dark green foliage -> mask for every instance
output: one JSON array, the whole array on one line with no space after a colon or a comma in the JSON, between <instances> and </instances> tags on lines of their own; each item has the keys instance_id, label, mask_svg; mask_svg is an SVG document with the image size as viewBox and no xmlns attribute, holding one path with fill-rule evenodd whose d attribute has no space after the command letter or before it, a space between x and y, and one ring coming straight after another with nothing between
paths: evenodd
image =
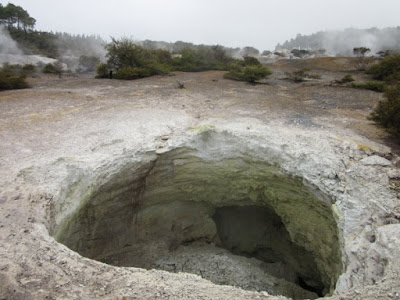
<instances>
[{"instance_id":1,"label":"dark green foliage","mask_svg":"<svg viewBox=\"0 0 400 300\"><path fill-rule=\"evenodd\" d=\"M342 79L338 80L335 80L335 83L340 84L344 84L349 83L355 81L353 77L354 76L347 74L349 75L345 75Z\"/></svg>"},{"instance_id":2,"label":"dark green foliage","mask_svg":"<svg viewBox=\"0 0 400 300\"><path fill-rule=\"evenodd\" d=\"M378 106L375 109L371 114L369 118L384 127L389 131L398 135L400 134L400 84L390 86L385 89L385 100L379 102Z\"/></svg>"},{"instance_id":3,"label":"dark green foliage","mask_svg":"<svg viewBox=\"0 0 400 300\"><path fill-rule=\"evenodd\" d=\"M289 80L293 81L297 83L305 81L307 78L312 79L320 79L321 77L320 75L308 73L310 72L310 69L308 68L303 68L292 72L286 72L285 74Z\"/></svg>"},{"instance_id":4,"label":"dark green foliage","mask_svg":"<svg viewBox=\"0 0 400 300\"><path fill-rule=\"evenodd\" d=\"M168 73L171 68L172 56L165 51L161 50L150 50L146 49L129 39L124 38L119 40L113 39L111 43L106 46L107 52L107 64L110 70L116 70L117 72L124 68L131 68L123 71L121 76L125 79L131 77L140 78L154 75L158 75ZM134 72L133 69L139 69L138 74L134 76Z\"/></svg>"},{"instance_id":5,"label":"dark green foliage","mask_svg":"<svg viewBox=\"0 0 400 300\"><path fill-rule=\"evenodd\" d=\"M130 80L131 80L148 77L152 75L150 69L146 68L130 67L123 67L116 72L114 76L115 79Z\"/></svg>"},{"instance_id":6,"label":"dark green foliage","mask_svg":"<svg viewBox=\"0 0 400 300\"><path fill-rule=\"evenodd\" d=\"M22 71L22 67L20 66L5 65L4 67L0 68L0 91L7 90L28 88L29 86L27 82L26 81L26 74Z\"/></svg>"},{"instance_id":7,"label":"dark green foliage","mask_svg":"<svg viewBox=\"0 0 400 300\"><path fill-rule=\"evenodd\" d=\"M22 8L11 3L9 3L5 6L0 6L0 24L3 24L9 28L15 28L19 30L23 30L25 32L32 30L36 22L36 20L29 15L27 11Z\"/></svg>"},{"instance_id":8,"label":"dark green foliage","mask_svg":"<svg viewBox=\"0 0 400 300\"><path fill-rule=\"evenodd\" d=\"M4 24L8 30L10 35L18 44L21 49L28 54L39 54L48 56L54 58L58 55L57 48L55 44L56 36L52 33L34 31L36 20L30 16L28 12L21 7L9 3L8 5L0 8L0 24Z\"/></svg>"},{"instance_id":9,"label":"dark green foliage","mask_svg":"<svg viewBox=\"0 0 400 300\"><path fill-rule=\"evenodd\" d=\"M377 64L374 65L367 70L367 73L372 75L374 79L380 80L384 80L391 79L391 77L397 77L400 72L400 54L397 55L389 56L385 58Z\"/></svg>"},{"instance_id":10,"label":"dark green foliage","mask_svg":"<svg viewBox=\"0 0 400 300\"><path fill-rule=\"evenodd\" d=\"M237 62L231 65L229 72L224 75L224 78L236 80L245 81L252 83L265 78L272 74L272 73L268 68L263 66L256 58L252 57L244 57L244 60Z\"/></svg>"},{"instance_id":11,"label":"dark green foliage","mask_svg":"<svg viewBox=\"0 0 400 300\"><path fill-rule=\"evenodd\" d=\"M222 46L199 46L195 49L190 48L182 49L180 57L173 57L169 51L160 49L155 50L145 48L128 39L112 39L112 42L106 46L107 52L107 64L102 66L97 70L98 78L107 78L105 69L112 70L116 71L115 78L120 79L135 79L155 75L160 75L165 74L171 71L194 71L217 70L227 70L229 65L233 60L226 52ZM148 44L147 48L154 48L152 44Z\"/></svg>"},{"instance_id":12,"label":"dark green foliage","mask_svg":"<svg viewBox=\"0 0 400 300\"><path fill-rule=\"evenodd\" d=\"M34 31L24 32L23 30L19 30L15 28L9 28L9 32L11 37L17 42L19 47L27 54L38 54L53 58L59 57L58 48L56 44L57 37L54 33Z\"/></svg>"},{"instance_id":13,"label":"dark green foliage","mask_svg":"<svg viewBox=\"0 0 400 300\"><path fill-rule=\"evenodd\" d=\"M272 74L272 73L268 68L261 65L248 65L250 66L245 66L243 69L243 74L244 78L243 79L248 82L253 83L256 81L263 79Z\"/></svg>"},{"instance_id":14,"label":"dark green foliage","mask_svg":"<svg viewBox=\"0 0 400 300\"><path fill-rule=\"evenodd\" d=\"M251 56L244 56L243 59L243 61L239 61L238 63L244 66L257 66L261 65L260 61L256 58Z\"/></svg>"},{"instance_id":15,"label":"dark green foliage","mask_svg":"<svg viewBox=\"0 0 400 300\"><path fill-rule=\"evenodd\" d=\"M96 74L97 72L96 78L109 78L109 73L110 71L108 65L105 63L101 63L97 66L96 70Z\"/></svg>"},{"instance_id":16,"label":"dark green foliage","mask_svg":"<svg viewBox=\"0 0 400 300\"><path fill-rule=\"evenodd\" d=\"M385 82L379 81L366 81L368 82L358 83L351 83L350 87L361 89L365 89L377 92L384 92L385 86L386 86Z\"/></svg>"},{"instance_id":17,"label":"dark green foliage","mask_svg":"<svg viewBox=\"0 0 400 300\"><path fill-rule=\"evenodd\" d=\"M49 63L47 64L46 64L42 70L43 73L50 74L56 74L56 69L54 65L50 63Z\"/></svg>"},{"instance_id":18,"label":"dark green foliage","mask_svg":"<svg viewBox=\"0 0 400 300\"><path fill-rule=\"evenodd\" d=\"M173 69L179 71L195 72L199 71L212 70L227 70L229 67L229 63L233 61L233 60L226 52L222 46L217 45L209 47L207 46L198 47L197 50L191 49L189 48L182 50L181 57L177 57L173 59Z\"/></svg>"}]
</instances>

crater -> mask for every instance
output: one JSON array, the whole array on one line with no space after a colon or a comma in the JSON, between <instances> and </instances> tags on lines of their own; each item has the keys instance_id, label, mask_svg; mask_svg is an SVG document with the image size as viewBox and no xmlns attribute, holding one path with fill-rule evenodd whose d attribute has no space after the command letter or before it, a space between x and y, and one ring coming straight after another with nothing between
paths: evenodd
<instances>
[{"instance_id":1,"label":"crater","mask_svg":"<svg viewBox=\"0 0 400 300\"><path fill-rule=\"evenodd\" d=\"M116 161L97 171L88 178L82 178L71 183L53 208L51 222L51 233L59 242L86 257L116 266L166 270L170 272L185 272L197 274L217 284L238 286L250 290L266 291L274 295L283 295L297 299L312 298L330 295L342 270L342 261L337 225L333 216L329 197L314 188L305 179L286 174L279 165L271 164L268 160L238 151L234 155L223 147L208 147L209 140L205 139L202 147L184 146L158 154L152 152L140 154L138 159Z\"/></svg>"}]
</instances>

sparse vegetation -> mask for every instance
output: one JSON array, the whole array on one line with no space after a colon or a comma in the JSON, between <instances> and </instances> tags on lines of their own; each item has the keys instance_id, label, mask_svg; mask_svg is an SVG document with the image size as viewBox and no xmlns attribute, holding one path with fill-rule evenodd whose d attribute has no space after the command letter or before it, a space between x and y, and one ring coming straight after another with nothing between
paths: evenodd
<instances>
[{"instance_id":1,"label":"sparse vegetation","mask_svg":"<svg viewBox=\"0 0 400 300\"><path fill-rule=\"evenodd\" d=\"M272 73L268 68L264 66L255 58L250 56L246 56L243 60L238 61L231 65L229 72L224 75L224 78L236 80L245 81L253 83L259 80L267 78Z\"/></svg>"},{"instance_id":2,"label":"sparse vegetation","mask_svg":"<svg viewBox=\"0 0 400 300\"><path fill-rule=\"evenodd\" d=\"M367 71L367 73L372 75L374 79L381 80L390 80L394 79L399 76L400 72L400 54L396 55L390 56L388 56L378 63L370 67Z\"/></svg>"},{"instance_id":3,"label":"sparse vegetation","mask_svg":"<svg viewBox=\"0 0 400 300\"><path fill-rule=\"evenodd\" d=\"M372 50L366 47L357 47L353 49L353 53L355 57L354 63L355 69L359 71L364 71L368 69L366 68L369 68L373 61L373 57L368 55L371 51Z\"/></svg>"},{"instance_id":4,"label":"sparse vegetation","mask_svg":"<svg viewBox=\"0 0 400 300\"><path fill-rule=\"evenodd\" d=\"M22 67L18 65L6 65L1 68L0 69L0 91L7 90L28 88L29 86L27 82L26 81L26 73L24 72Z\"/></svg>"},{"instance_id":5,"label":"sparse vegetation","mask_svg":"<svg viewBox=\"0 0 400 300\"><path fill-rule=\"evenodd\" d=\"M219 45L214 46L206 46L200 47L196 50L191 49L187 48L182 51L182 57L175 57L173 60L173 70L182 71L191 71L220 70L227 70L229 66L234 60L233 58L229 56L223 47Z\"/></svg>"},{"instance_id":6,"label":"sparse vegetation","mask_svg":"<svg viewBox=\"0 0 400 300\"><path fill-rule=\"evenodd\" d=\"M155 50L147 49L137 44L132 40L124 38L119 40L113 38L111 43L106 46L107 52L107 63L100 65L97 69L97 78L107 78L110 70L116 71L115 78L120 79L136 79L156 75L160 75L168 73L172 71L188 71L193 72L209 70L228 70L230 66L235 60L226 53L224 47L218 45L214 46L202 46L195 49L188 48L183 49L180 56L173 57L169 51L160 49ZM254 58L258 63L258 60Z\"/></svg>"},{"instance_id":7,"label":"sparse vegetation","mask_svg":"<svg viewBox=\"0 0 400 300\"><path fill-rule=\"evenodd\" d=\"M130 80L138 79L147 77L151 76L150 69L146 68L130 67L123 67L116 72L114 76L115 79Z\"/></svg>"},{"instance_id":8,"label":"sparse vegetation","mask_svg":"<svg viewBox=\"0 0 400 300\"><path fill-rule=\"evenodd\" d=\"M335 83L338 84L344 84L349 83L355 81L355 80L352 75L348 74L346 75L341 79L339 80L335 80Z\"/></svg>"},{"instance_id":9,"label":"sparse vegetation","mask_svg":"<svg viewBox=\"0 0 400 300\"><path fill-rule=\"evenodd\" d=\"M370 119L376 122L385 128L390 132L399 135L400 133L400 87L399 83L394 85L390 86L385 89L385 100L379 102L378 106L375 109L370 115Z\"/></svg>"},{"instance_id":10,"label":"sparse vegetation","mask_svg":"<svg viewBox=\"0 0 400 300\"><path fill-rule=\"evenodd\" d=\"M289 80L290 80L297 83L305 81L307 78L310 79L320 79L321 77L321 76L317 74L312 74L308 72L312 71L308 68L303 68L292 72L286 72L285 74Z\"/></svg>"},{"instance_id":11,"label":"sparse vegetation","mask_svg":"<svg viewBox=\"0 0 400 300\"><path fill-rule=\"evenodd\" d=\"M379 81L366 81L368 82L356 83L351 83L350 87L361 89L365 89L377 92L384 92L385 86L385 82Z\"/></svg>"},{"instance_id":12,"label":"sparse vegetation","mask_svg":"<svg viewBox=\"0 0 400 300\"><path fill-rule=\"evenodd\" d=\"M83 55L79 57L79 68L80 68L84 71L88 72L92 72L96 70L96 67L100 64L100 60L99 57L93 56L89 56Z\"/></svg>"},{"instance_id":13,"label":"sparse vegetation","mask_svg":"<svg viewBox=\"0 0 400 300\"><path fill-rule=\"evenodd\" d=\"M42 70L43 73L48 74L54 74L61 75L62 71L63 71L63 67L61 63L57 62L53 64L50 63L45 65L43 69Z\"/></svg>"}]
</instances>

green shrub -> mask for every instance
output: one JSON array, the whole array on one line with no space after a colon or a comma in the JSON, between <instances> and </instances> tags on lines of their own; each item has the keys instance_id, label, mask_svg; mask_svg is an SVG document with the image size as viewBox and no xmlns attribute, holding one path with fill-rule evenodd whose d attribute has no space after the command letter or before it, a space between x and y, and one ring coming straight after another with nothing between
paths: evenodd
<instances>
[{"instance_id":1,"label":"green shrub","mask_svg":"<svg viewBox=\"0 0 400 300\"><path fill-rule=\"evenodd\" d=\"M122 68L116 72L114 78L117 79L128 80L132 80L151 76L151 73L149 69L141 68L127 67L123 67L125 68Z\"/></svg>"},{"instance_id":2,"label":"green shrub","mask_svg":"<svg viewBox=\"0 0 400 300\"><path fill-rule=\"evenodd\" d=\"M384 127L388 129L388 131L396 134L400 134L400 85L396 85L390 86L385 89L385 100L379 102L378 106L374 110L371 114L369 118Z\"/></svg>"},{"instance_id":3,"label":"green shrub","mask_svg":"<svg viewBox=\"0 0 400 300\"><path fill-rule=\"evenodd\" d=\"M367 81L369 82L359 83L352 83L350 86L354 88L372 90L370 91L380 92L384 92L385 86L386 86L385 82L379 81Z\"/></svg>"},{"instance_id":4,"label":"green shrub","mask_svg":"<svg viewBox=\"0 0 400 300\"><path fill-rule=\"evenodd\" d=\"M243 59L242 64L246 66L257 66L261 65L260 61L256 58L251 56L244 56Z\"/></svg>"},{"instance_id":5,"label":"green shrub","mask_svg":"<svg viewBox=\"0 0 400 300\"><path fill-rule=\"evenodd\" d=\"M272 73L268 68L261 65L262 64L256 65L247 65L243 66L241 63L237 63L233 65L232 66L229 72L224 75L224 78L229 79L242 81L246 81L252 83L253 83L259 80L267 78L268 76L272 74Z\"/></svg>"},{"instance_id":6,"label":"green shrub","mask_svg":"<svg viewBox=\"0 0 400 300\"><path fill-rule=\"evenodd\" d=\"M49 63L50 64L46 64L42 70L43 73L51 74L55 74L56 72L55 66L53 64Z\"/></svg>"},{"instance_id":7,"label":"green shrub","mask_svg":"<svg viewBox=\"0 0 400 300\"><path fill-rule=\"evenodd\" d=\"M309 73L310 69L308 68L303 68L292 72L286 72L285 74L289 80L291 80L297 83L305 81L306 78L315 79L320 79L321 77L321 76L317 74L313 74Z\"/></svg>"},{"instance_id":8,"label":"green shrub","mask_svg":"<svg viewBox=\"0 0 400 300\"><path fill-rule=\"evenodd\" d=\"M109 78L109 70L110 72L108 65L105 63L101 63L97 66L96 70L96 74L97 72L96 78Z\"/></svg>"},{"instance_id":9,"label":"green shrub","mask_svg":"<svg viewBox=\"0 0 400 300\"><path fill-rule=\"evenodd\" d=\"M61 63L59 62L57 62L53 64L49 63L44 66L42 70L43 73L50 74L56 74L60 75L62 73L63 69L63 67Z\"/></svg>"},{"instance_id":10,"label":"green shrub","mask_svg":"<svg viewBox=\"0 0 400 300\"><path fill-rule=\"evenodd\" d=\"M28 88L29 86L27 82L26 81L26 75L20 70L20 66L17 68L7 65L1 68L0 69L0 91L7 90Z\"/></svg>"},{"instance_id":11,"label":"green shrub","mask_svg":"<svg viewBox=\"0 0 400 300\"><path fill-rule=\"evenodd\" d=\"M396 55L395 55L384 58L383 60L369 68L367 71L367 73L372 75L374 79L381 80L385 80L391 78L389 77L397 76L400 72L400 54Z\"/></svg>"}]
</instances>

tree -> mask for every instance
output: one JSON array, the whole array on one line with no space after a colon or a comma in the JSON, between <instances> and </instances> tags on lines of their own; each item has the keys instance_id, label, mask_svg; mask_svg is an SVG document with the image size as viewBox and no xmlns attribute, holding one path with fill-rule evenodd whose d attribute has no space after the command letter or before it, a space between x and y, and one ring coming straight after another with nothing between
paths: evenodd
<instances>
[{"instance_id":1,"label":"tree","mask_svg":"<svg viewBox=\"0 0 400 300\"><path fill-rule=\"evenodd\" d=\"M10 3L9 3L4 8L1 4L0 9L0 24L4 24L10 29L15 28L18 30L24 29L22 30L26 31L33 28L36 22L36 20L29 15L28 12L21 7Z\"/></svg>"},{"instance_id":2,"label":"tree","mask_svg":"<svg viewBox=\"0 0 400 300\"><path fill-rule=\"evenodd\" d=\"M372 64L373 60L371 56L368 56L368 53L372 52L370 51L372 50L366 47L357 47L353 49L353 53L356 57L354 61L354 63L356 70L363 71L365 70Z\"/></svg>"},{"instance_id":3,"label":"tree","mask_svg":"<svg viewBox=\"0 0 400 300\"><path fill-rule=\"evenodd\" d=\"M108 59L108 64L111 68L118 69L125 67L139 67L143 66L144 62L144 55L145 49L135 43L131 39L123 38L119 40L112 38L112 42L106 45L106 49L108 52L106 56Z\"/></svg>"}]
</instances>

